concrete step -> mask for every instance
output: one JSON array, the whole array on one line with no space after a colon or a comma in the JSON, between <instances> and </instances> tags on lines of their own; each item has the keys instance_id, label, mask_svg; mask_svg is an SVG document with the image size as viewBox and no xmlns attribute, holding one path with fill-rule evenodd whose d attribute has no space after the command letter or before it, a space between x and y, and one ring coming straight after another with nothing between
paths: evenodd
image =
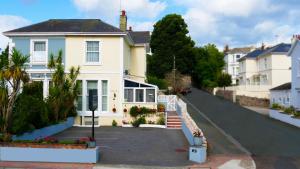
<instances>
[{"instance_id":1,"label":"concrete step","mask_svg":"<svg viewBox=\"0 0 300 169\"><path fill-rule=\"evenodd\" d=\"M167 125L181 125L181 122L167 122Z\"/></svg>"},{"instance_id":2,"label":"concrete step","mask_svg":"<svg viewBox=\"0 0 300 169\"><path fill-rule=\"evenodd\" d=\"M181 129L181 125L167 125L167 128L172 129Z\"/></svg>"},{"instance_id":3,"label":"concrete step","mask_svg":"<svg viewBox=\"0 0 300 169\"><path fill-rule=\"evenodd\" d=\"M181 119L167 119L167 122L181 122Z\"/></svg>"}]
</instances>

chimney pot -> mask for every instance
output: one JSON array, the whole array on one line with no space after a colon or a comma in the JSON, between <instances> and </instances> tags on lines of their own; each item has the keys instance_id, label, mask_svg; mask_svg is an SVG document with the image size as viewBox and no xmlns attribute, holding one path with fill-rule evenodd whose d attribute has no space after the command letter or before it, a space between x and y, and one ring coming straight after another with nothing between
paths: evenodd
<instances>
[{"instance_id":1,"label":"chimney pot","mask_svg":"<svg viewBox=\"0 0 300 169\"><path fill-rule=\"evenodd\" d=\"M120 15L125 16L126 15L126 11L124 10L121 11L122 14Z\"/></svg>"}]
</instances>

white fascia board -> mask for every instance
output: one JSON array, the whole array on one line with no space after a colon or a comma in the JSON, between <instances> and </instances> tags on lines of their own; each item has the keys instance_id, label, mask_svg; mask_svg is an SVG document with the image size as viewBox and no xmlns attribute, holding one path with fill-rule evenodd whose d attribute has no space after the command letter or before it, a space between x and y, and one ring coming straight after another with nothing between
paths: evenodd
<instances>
[{"instance_id":1,"label":"white fascia board","mask_svg":"<svg viewBox=\"0 0 300 169\"><path fill-rule=\"evenodd\" d=\"M105 32L101 33L97 32L10 32L5 32L2 34L9 37L10 36L59 36L76 35L86 35L86 36L90 35L94 35L111 36L123 36L128 35L124 32L125 33L117 32Z\"/></svg>"}]
</instances>

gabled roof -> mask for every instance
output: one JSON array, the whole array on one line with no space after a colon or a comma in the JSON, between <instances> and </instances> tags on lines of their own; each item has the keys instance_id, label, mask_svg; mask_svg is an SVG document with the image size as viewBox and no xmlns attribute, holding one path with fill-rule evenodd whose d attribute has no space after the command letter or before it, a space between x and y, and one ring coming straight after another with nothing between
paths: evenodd
<instances>
[{"instance_id":1,"label":"gabled roof","mask_svg":"<svg viewBox=\"0 0 300 169\"><path fill-rule=\"evenodd\" d=\"M291 88L291 82L289 82L284 84L283 84L279 86L275 87L269 90L275 91L276 90L290 90Z\"/></svg>"},{"instance_id":2,"label":"gabled roof","mask_svg":"<svg viewBox=\"0 0 300 169\"><path fill-rule=\"evenodd\" d=\"M150 32L148 31L128 31L128 33L132 39L135 44L148 43L150 43Z\"/></svg>"},{"instance_id":3,"label":"gabled roof","mask_svg":"<svg viewBox=\"0 0 300 169\"><path fill-rule=\"evenodd\" d=\"M249 53L240 59L238 60L240 61L246 59L254 59L265 51L266 50L259 49L257 49Z\"/></svg>"},{"instance_id":4,"label":"gabled roof","mask_svg":"<svg viewBox=\"0 0 300 169\"><path fill-rule=\"evenodd\" d=\"M51 33L60 32L67 32L88 33L125 33L118 28L117 28L100 20L101 19L51 19L46 21L31 25L16 29L10 31L4 32L4 34L17 33L25 33L46 32L53 32Z\"/></svg>"},{"instance_id":5,"label":"gabled roof","mask_svg":"<svg viewBox=\"0 0 300 169\"><path fill-rule=\"evenodd\" d=\"M281 44L279 44L268 49L263 52L260 56L266 55L274 53L286 53L290 50L291 46L291 44L279 43Z\"/></svg>"}]
</instances>

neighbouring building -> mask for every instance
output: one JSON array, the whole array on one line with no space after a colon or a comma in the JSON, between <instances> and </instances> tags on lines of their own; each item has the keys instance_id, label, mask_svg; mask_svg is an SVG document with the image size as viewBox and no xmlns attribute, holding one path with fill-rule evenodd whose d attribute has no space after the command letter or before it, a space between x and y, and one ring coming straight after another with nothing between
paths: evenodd
<instances>
[{"instance_id":1,"label":"neighbouring building","mask_svg":"<svg viewBox=\"0 0 300 169\"><path fill-rule=\"evenodd\" d=\"M291 96L292 94L291 100L292 106L293 106L298 109L300 109L300 35L294 35L292 41L292 46L288 54L292 59L292 73Z\"/></svg>"},{"instance_id":2,"label":"neighbouring building","mask_svg":"<svg viewBox=\"0 0 300 169\"><path fill-rule=\"evenodd\" d=\"M275 103L276 103L282 106L287 107L291 106L291 82L290 82L283 84L274 88L270 89L270 103L271 105Z\"/></svg>"},{"instance_id":3,"label":"neighbouring building","mask_svg":"<svg viewBox=\"0 0 300 169\"><path fill-rule=\"evenodd\" d=\"M256 85L265 86L269 86L272 88L277 86L291 81L291 57L287 55L288 52L291 47L291 44L281 43L277 45L264 50L262 49L258 49L250 53L244 57L246 59L240 59L240 65L241 69L239 77L241 82L240 85L247 85L251 86Z\"/></svg>"},{"instance_id":4,"label":"neighbouring building","mask_svg":"<svg viewBox=\"0 0 300 169\"><path fill-rule=\"evenodd\" d=\"M238 60L239 64L239 76L238 74L239 81L239 85L258 85L258 77L254 75L258 74L257 73L257 57L264 52L264 49L262 48L260 49L256 49L253 51L249 53L242 58Z\"/></svg>"},{"instance_id":5,"label":"neighbouring building","mask_svg":"<svg viewBox=\"0 0 300 169\"><path fill-rule=\"evenodd\" d=\"M92 122L92 113L88 108L88 93L89 89L97 89L98 93L98 108L95 113L95 121L96 125L111 125L114 119L121 125L124 115L123 109L128 109L134 105L156 108L157 102L157 87L153 85L145 83L146 77L146 54L149 50L150 32L146 31L136 32L131 30L127 30L127 17L125 11L122 11L120 18L120 28L115 27L104 22L99 19L52 19L39 23L2 33L11 39L10 48L14 47L26 55L30 55L30 60L27 65L27 69L32 81L43 81L44 97L47 97L51 80L51 71L46 67L51 53L55 55L61 50L63 51L63 62L66 74L71 66L80 66L80 74L78 78L81 88L81 93L77 100L77 105L78 115L74 123L79 126L89 126Z\"/></svg>"},{"instance_id":6,"label":"neighbouring building","mask_svg":"<svg viewBox=\"0 0 300 169\"><path fill-rule=\"evenodd\" d=\"M242 58L247 54L253 50L255 48L251 47L246 47L229 49L229 48L227 45L224 50L225 55L224 58L225 63L224 72L225 72L231 75L232 79L232 84L239 84L239 81L238 76L240 67L239 64L238 60Z\"/></svg>"}]
</instances>

